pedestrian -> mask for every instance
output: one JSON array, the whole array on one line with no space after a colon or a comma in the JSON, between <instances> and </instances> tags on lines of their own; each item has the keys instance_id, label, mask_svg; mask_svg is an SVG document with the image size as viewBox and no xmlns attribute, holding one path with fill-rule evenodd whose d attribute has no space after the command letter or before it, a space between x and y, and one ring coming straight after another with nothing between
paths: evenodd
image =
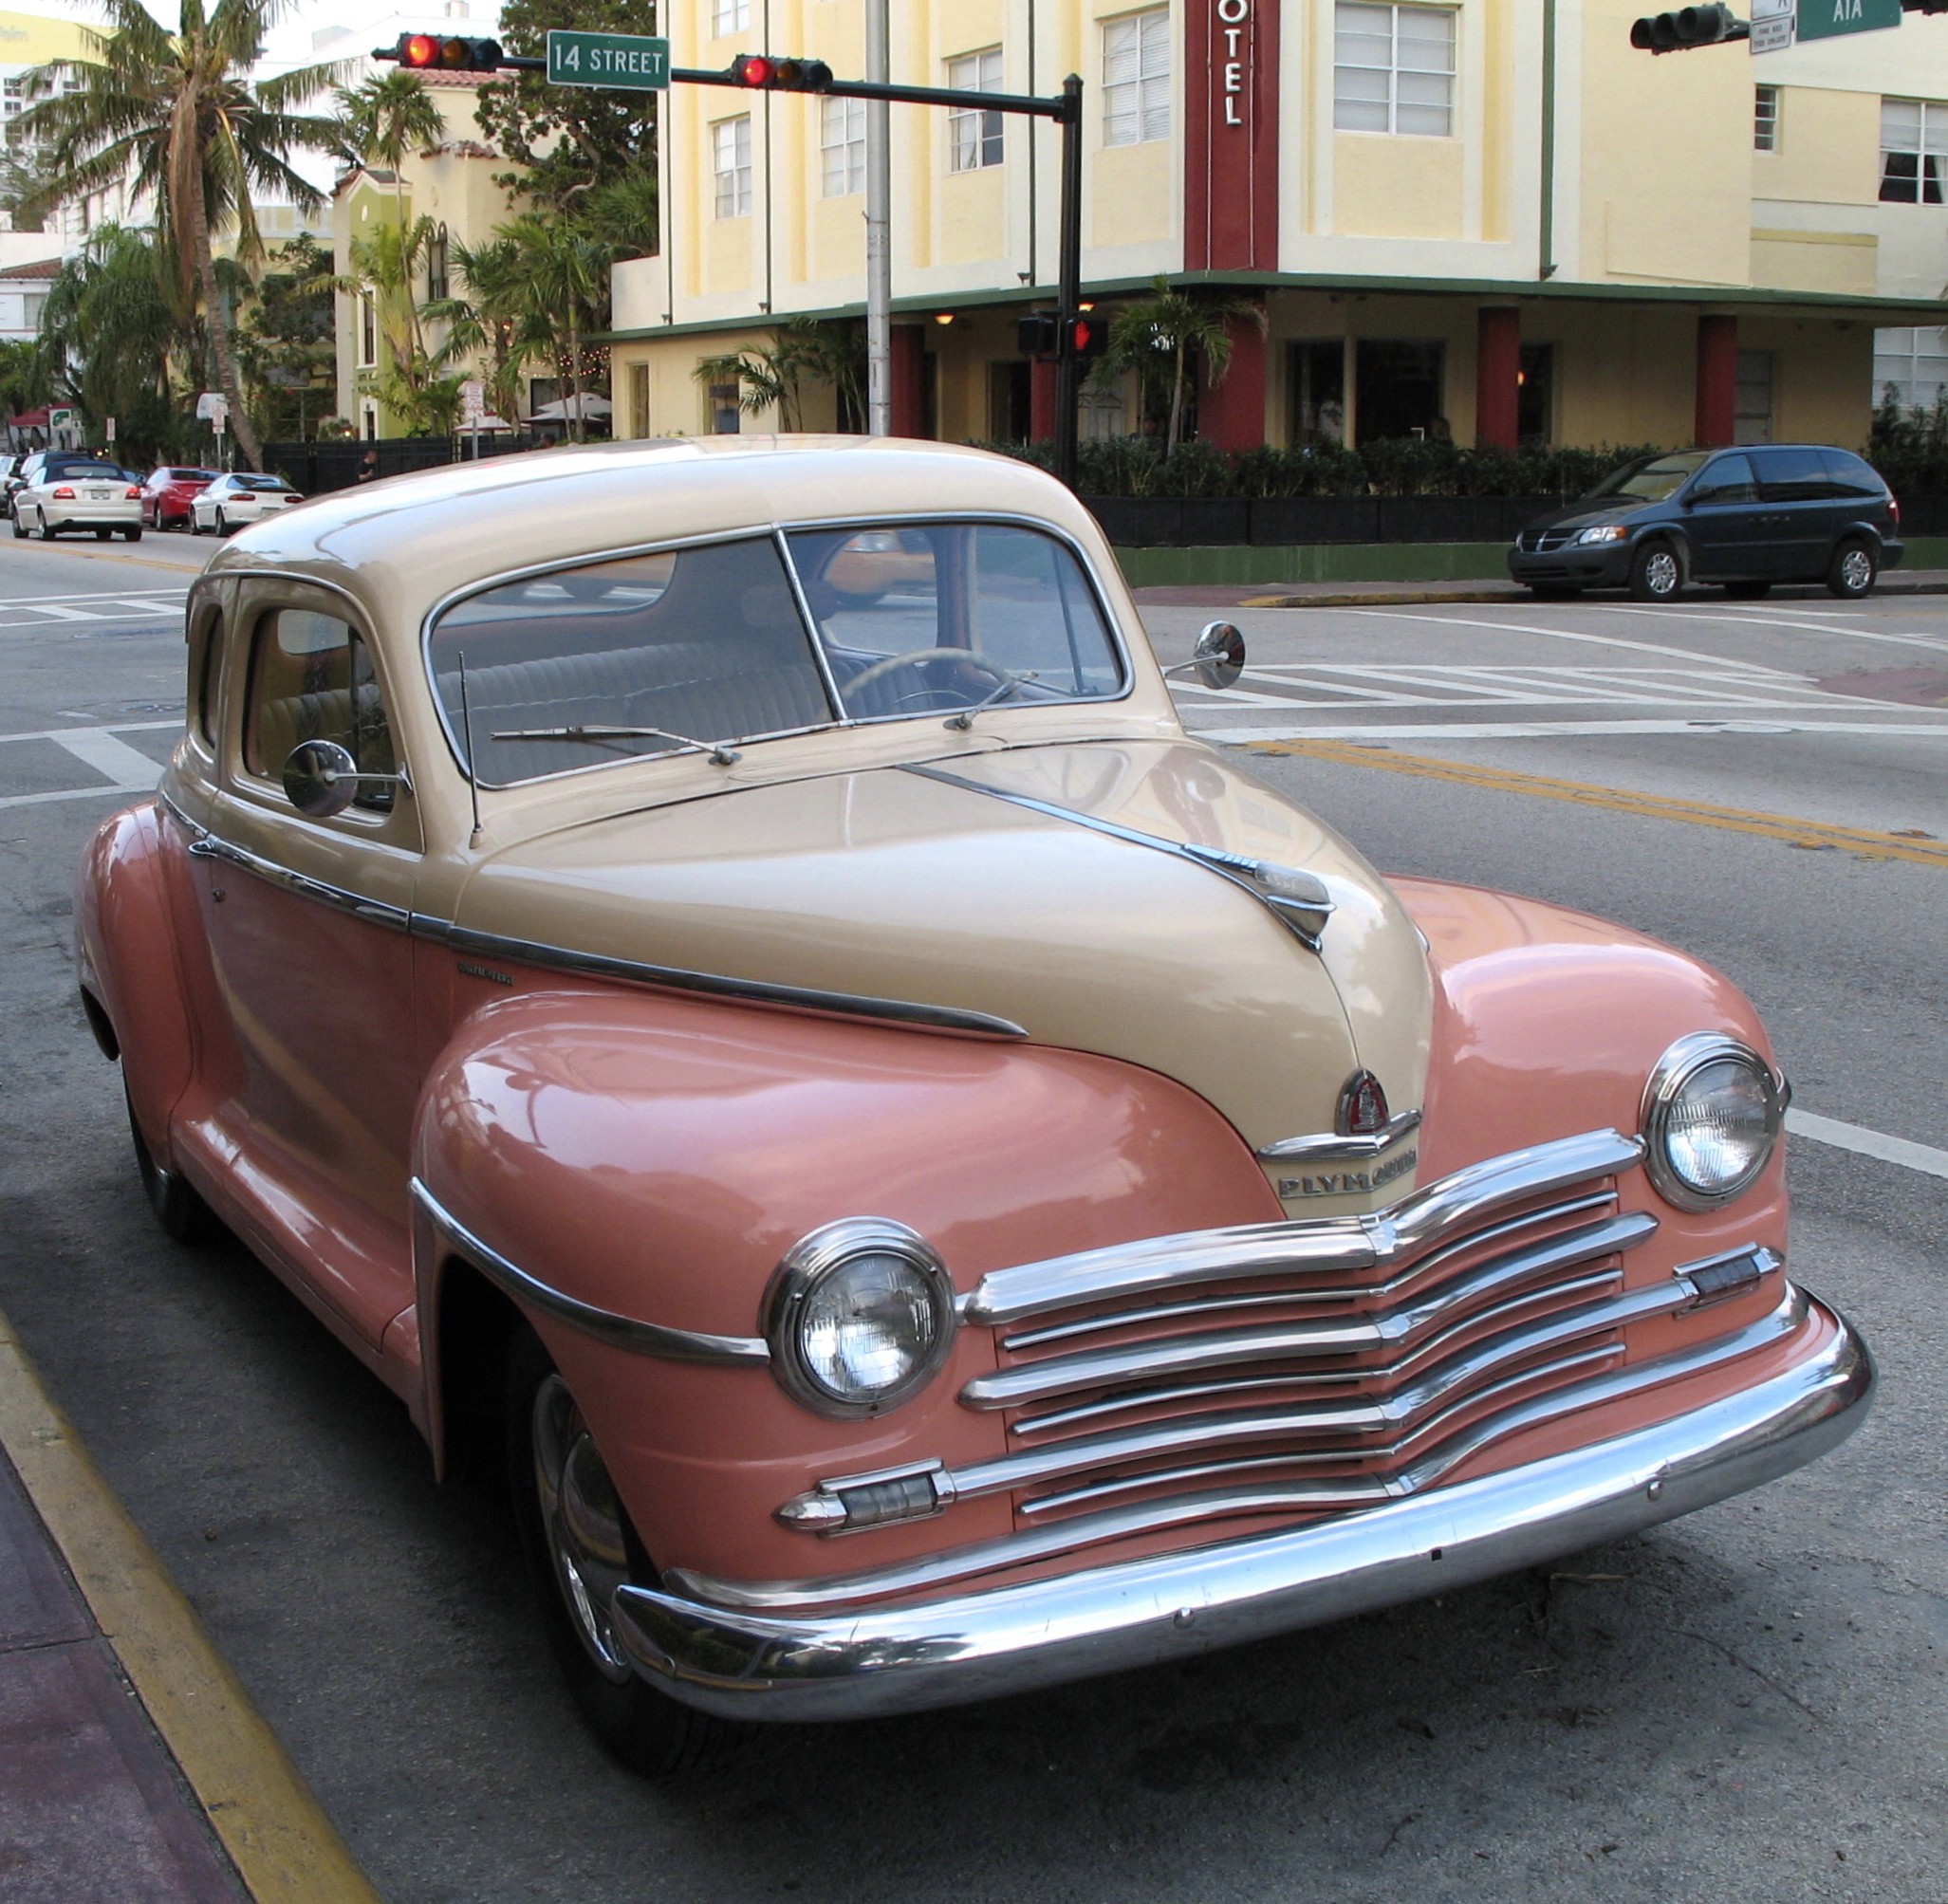
<instances>
[{"instance_id":1,"label":"pedestrian","mask_svg":"<svg viewBox=\"0 0 1948 1904\"><path fill-rule=\"evenodd\" d=\"M358 483L364 483L377 479L379 472L378 457L375 449L367 449L359 465L355 479Z\"/></svg>"}]
</instances>

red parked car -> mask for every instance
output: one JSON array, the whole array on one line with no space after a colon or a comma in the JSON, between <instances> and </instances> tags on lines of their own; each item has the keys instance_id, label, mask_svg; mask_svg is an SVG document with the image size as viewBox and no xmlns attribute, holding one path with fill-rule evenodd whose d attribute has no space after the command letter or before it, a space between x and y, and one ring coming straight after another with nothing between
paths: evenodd
<instances>
[{"instance_id":1,"label":"red parked car","mask_svg":"<svg viewBox=\"0 0 1948 1904\"><path fill-rule=\"evenodd\" d=\"M143 525L160 529L191 527L193 498L214 479L218 472L208 469L167 466L156 468L141 486L141 513Z\"/></svg>"}]
</instances>

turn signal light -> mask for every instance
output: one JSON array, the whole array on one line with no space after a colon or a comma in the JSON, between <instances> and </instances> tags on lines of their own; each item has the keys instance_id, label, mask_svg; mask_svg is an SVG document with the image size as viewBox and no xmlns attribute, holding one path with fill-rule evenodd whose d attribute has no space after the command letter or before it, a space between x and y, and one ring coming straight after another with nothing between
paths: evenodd
<instances>
[{"instance_id":1,"label":"turn signal light","mask_svg":"<svg viewBox=\"0 0 1948 1904\"><path fill-rule=\"evenodd\" d=\"M76 498L76 492L73 488L65 486L55 488L51 494L54 500L72 500Z\"/></svg>"}]
</instances>

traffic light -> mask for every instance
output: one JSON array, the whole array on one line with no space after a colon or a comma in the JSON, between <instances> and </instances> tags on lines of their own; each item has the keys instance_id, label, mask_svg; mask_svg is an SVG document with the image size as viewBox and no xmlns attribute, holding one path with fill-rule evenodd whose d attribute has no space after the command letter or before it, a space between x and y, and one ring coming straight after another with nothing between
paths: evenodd
<instances>
[{"instance_id":1,"label":"traffic light","mask_svg":"<svg viewBox=\"0 0 1948 1904\"><path fill-rule=\"evenodd\" d=\"M1660 54L1750 38L1749 24L1735 17L1728 6L1711 1L1636 20L1629 30L1632 47Z\"/></svg>"},{"instance_id":2,"label":"traffic light","mask_svg":"<svg viewBox=\"0 0 1948 1904\"><path fill-rule=\"evenodd\" d=\"M492 72L500 69L504 57L503 48L496 39L414 33L401 33L393 56L401 68L463 72Z\"/></svg>"},{"instance_id":3,"label":"traffic light","mask_svg":"<svg viewBox=\"0 0 1948 1904\"><path fill-rule=\"evenodd\" d=\"M814 59L758 54L738 56L727 72L733 83L747 88L816 93L826 91L833 82L833 72L826 63Z\"/></svg>"},{"instance_id":4,"label":"traffic light","mask_svg":"<svg viewBox=\"0 0 1948 1904\"><path fill-rule=\"evenodd\" d=\"M1059 351L1060 340L1059 320L1055 312L1040 311L1022 316L1018 321L1018 349L1022 354L1031 357L1053 357Z\"/></svg>"},{"instance_id":5,"label":"traffic light","mask_svg":"<svg viewBox=\"0 0 1948 1904\"><path fill-rule=\"evenodd\" d=\"M1109 326L1107 320L1092 311L1069 320L1071 344L1075 360L1085 364L1102 358L1108 347Z\"/></svg>"}]
</instances>

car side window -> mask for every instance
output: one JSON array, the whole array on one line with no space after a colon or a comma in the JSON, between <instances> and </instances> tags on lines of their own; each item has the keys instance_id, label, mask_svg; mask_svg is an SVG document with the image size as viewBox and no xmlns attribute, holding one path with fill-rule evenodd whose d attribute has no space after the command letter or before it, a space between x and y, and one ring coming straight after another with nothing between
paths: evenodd
<instances>
[{"instance_id":1,"label":"car side window","mask_svg":"<svg viewBox=\"0 0 1948 1904\"><path fill-rule=\"evenodd\" d=\"M1754 502L1757 498L1757 487L1751 459L1741 454L1719 457L1701 472L1692 492L1692 501L1701 505L1718 505Z\"/></svg>"},{"instance_id":2,"label":"car side window","mask_svg":"<svg viewBox=\"0 0 1948 1904\"><path fill-rule=\"evenodd\" d=\"M1820 453L1835 493L1850 498L1880 498L1884 486L1879 474L1861 457L1841 450L1827 449Z\"/></svg>"},{"instance_id":3,"label":"car side window","mask_svg":"<svg viewBox=\"0 0 1948 1904\"><path fill-rule=\"evenodd\" d=\"M363 773L393 774L399 769L382 694L365 643L345 619L309 610L282 607L269 611L257 622L252 642L244 730L244 764L250 774L277 781L291 751L303 742L325 739L347 749ZM392 786L364 786L352 804L365 809L387 810L394 804Z\"/></svg>"},{"instance_id":4,"label":"car side window","mask_svg":"<svg viewBox=\"0 0 1948 1904\"><path fill-rule=\"evenodd\" d=\"M206 748L214 750L216 736L218 661L224 638L224 619L220 610L213 609L202 618L199 632L199 647L192 648L195 675L192 703L195 733Z\"/></svg>"},{"instance_id":5,"label":"car side window","mask_svg":"<svg viewBox=\"0 0 1948 1904\"><path fill-rule=\"evenodd\" d=\"M1783 448L1755 451L1753 456L1768 502L1827 500L1836 495L1836 487L1829 478L1822 452L1816 449Z\"/></svg>"}]
</instances>

